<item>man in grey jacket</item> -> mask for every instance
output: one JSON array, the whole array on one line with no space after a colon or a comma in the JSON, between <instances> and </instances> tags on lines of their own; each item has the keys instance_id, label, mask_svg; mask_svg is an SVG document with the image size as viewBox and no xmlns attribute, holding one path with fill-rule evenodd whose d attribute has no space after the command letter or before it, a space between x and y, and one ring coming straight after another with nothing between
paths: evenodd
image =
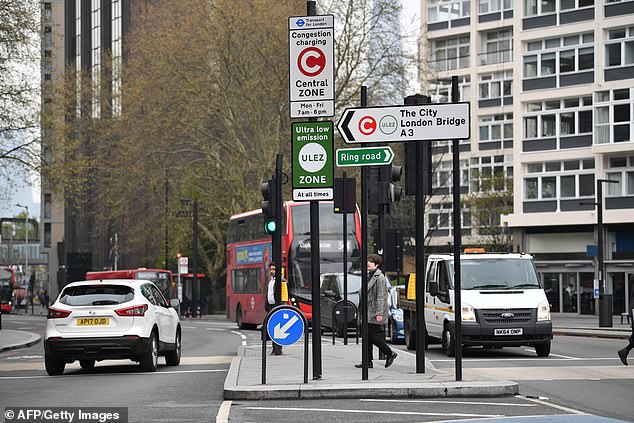
<instances>
[{"instance_id":1,"label":"man in grey jacket","mask_svg":"<svg viewBox=\"0 0 634 423\"><path fill-rule=\"evenodd\" d=\"M379 268L382 263L382 256L375 254L369 254L367 260L367 268L369 273L367 301L368 319L368 340L367 344L369 361L368 364L369 369L373 367L372 358L372 350L374 344L386 355L385 369L391 366L397 355L386 343L383 329L383 325L387 322L388 314L388 292L387 283L385 277ZM363 364L358 364L354 367L361 368Z\"/></svg>"}]
</instances>

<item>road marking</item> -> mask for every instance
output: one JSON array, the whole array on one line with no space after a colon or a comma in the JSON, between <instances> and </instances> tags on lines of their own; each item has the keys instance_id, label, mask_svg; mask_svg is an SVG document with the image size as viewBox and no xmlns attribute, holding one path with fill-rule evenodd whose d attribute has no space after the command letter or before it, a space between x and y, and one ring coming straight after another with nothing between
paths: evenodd
<instances>
[{"instance_id":1,"label":"road marking","mask_svg":"<svg viewBox=\"0 0 634 423\"><path fill-rule=\"evenodd\" d=\"M587 415L587 413L574 409L550 403L551 402L544 401L539 399L519 396L519 397L535 403L547 406L576 415Z\"/></svg>"},{"instance_id":2,"label":"road marking","mask_svg":"<svg viewBox=\"0 0 634 423\"><path fill-rule=\"evenodd\" d=\"M498 363L502 361L506 362L511 361L525 361L548 362L559 361L563 362L574 361L591 361L614 360L618 361L618 357L591 357L585 358L579 357L557 358L536 358L528 357L522 358L500 357L492 358L463 358L463 362L494 362ZM456 359L435 359L429 361L436 362L449 362L454 363Z\"/></svg>"},{"instance_id":3,"label":"road marking","mask_svg":"<svg viewBox=\"0 0 634 423\"><path fill-rule=\"evenodd\" d=\"M536 407L536 404L518 404L514 403L494 402L487 402L465 401L457 401L435 400L414 400L380 399L362 399L359 401L368 402L381 402L404 403L431 403L436 404L440 403L447 404L456 404L479 405L505 406L522 407Z\"/></svg>"},{"instance_id":4,"label":"road marking","mask_svg":"<svg viewBox=\"0 0 634 423\"><path fill-rule=\"evenodd\" d=\"M171 374L173 374L207 373L226 372L229 370L227 369L204 369L202 370L169 371L147 372L131 372L99 373L100 376L119 376L123 375L156 376ZM42 379L54 377L62 377L66 378L71 377L85 377L87 374L65 374L58 376L39 375L33 376L0 376L0 380L36 379Z\"/></svg>"},{"instance_id":5,"label":"road marking","mask_svg":"<svg viewBox=\"0 0 634 423\"><path fill-rule=\"evenodd\" d=\"M192 326L184 326L181 328L186 329L198 329L198 327Z\"/></svg>"},{"instance_id":6,"label":"road marking","mask_svg":"<svg viewBox=\"0 0 634 423\"><path fill-rule=\"evenodd\" d=\"M558 354L552 353L550 353L549 356L559 357L569 359L579 359L576 357L572 357ZM533 348L524 348L525 351L532 353L536 353L535 349Z\"/></svg>"},{"instance_id":7,"label":"road marking","mask_svg":"<svg viewBox=\"0 0 634 423\"><path fill-rule=\"evenodd\" d=\"M216 417L216 423L227 423L229 417L232 401L223 401Z\"/></svg>"},{"instance_id":8,"label":"road marking","mask_svg":"<svg viewBox=\"0 0 634 423\"><path fill-rule=\"evenodd\" d=\"M244 409L253 410L284 411L304 411L327 412L353 413L360 414L377 414L400 415L431 416L444 416L467 417L490 418L495 418L504 417L504 415L490 414L477 414L455 413L436 413L414 412L402 411L366 410L340 409L314 408L283 407L244 407Z\"/></svg>"},{"instance_id":9,"label":"road marking","mask_svg":"<svg viewBox=\"0 0 634 423\"><path fill-rule=\"evenodd\" d=\"M242 340L242 346L246 346L247 344L247 336L242 333L237 331L231 330L230 332L232 333L240 336Z\"/></svg>"}]
</instances>

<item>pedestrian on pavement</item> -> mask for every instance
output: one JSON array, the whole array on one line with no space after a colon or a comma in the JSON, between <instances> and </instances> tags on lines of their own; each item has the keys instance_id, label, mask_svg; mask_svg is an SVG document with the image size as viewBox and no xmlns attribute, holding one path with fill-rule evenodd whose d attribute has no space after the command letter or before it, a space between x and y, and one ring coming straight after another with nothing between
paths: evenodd
<instances>
[{"instance_id":1,"label":"pedestrian on pavement","mask_svg":"<svg viewBox=\"0 0 634 423\"><path fill-rule=\"evenodd\" d=\"M368 367L373 368L372 356L373 346L377 346L382 353L386 356L385 368L390 367L398 355L385 343L385 335L383 329L383 325L387 322L388 310L388 291L386 279L379 267L382 263L382 257L377 254L369 254L367 260L367 268L369 273L369 277L367 290L368 336L367 342L368 354ZM363 363L354 366L361 369Z\"/></svg>"},{"instance_id":2,"label":"pedestrian on pavement","mask_svg":"<svg viewBox=\"0 0 634 423\"><path fill-rule=\"evenodd\" d=\"M631 310L632 317L631 322L632 320L632 332L629 338L629 343L626 347L622 349L617 352L620 359L623 364L627 366L628 365L627 358L629 354L629 353L634 347L634 309Z\"/></svg>"},{"instance_id":3,"label":"pedestrian on pavement","mask_svg":"<svg viewBox=\"0 0 634 423\"><path fill-rule=\"evenodd\" d=\"M269 266L269 274L270 274L267 292L267 301L265 305L265 308L267 312L271 311L277 304L275 296L275 285L276 265L272 262ZM271 340L273 346L272 355L282 355L282 346L278 344ZM286 281L282 277L281 281ZM262 329L266 332L266 327ZM267 335L268 338L268 332Z\"/></svg>"}]
</instances>

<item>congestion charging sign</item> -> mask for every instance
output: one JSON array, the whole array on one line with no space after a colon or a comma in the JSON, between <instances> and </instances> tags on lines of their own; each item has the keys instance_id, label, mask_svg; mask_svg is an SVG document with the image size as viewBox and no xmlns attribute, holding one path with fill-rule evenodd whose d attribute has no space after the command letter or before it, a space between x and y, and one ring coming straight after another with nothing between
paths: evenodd
<instances>
[{"instance_id":1,"label":"congestion charging sign","mask_svg":"<svg viewBox=\"0 0 634 423\"><path fill-rule=\"evenodd\" d=\"M290 118L326 117L334 115L334 15L320 15L318 16L290 17L289 21L290 79Z\"/></svg>"}]
</instances>

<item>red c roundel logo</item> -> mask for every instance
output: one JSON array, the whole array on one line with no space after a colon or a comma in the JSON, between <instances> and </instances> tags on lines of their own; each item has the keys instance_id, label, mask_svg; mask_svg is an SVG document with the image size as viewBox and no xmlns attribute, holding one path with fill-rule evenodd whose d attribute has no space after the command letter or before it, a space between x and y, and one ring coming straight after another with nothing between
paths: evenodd
<instances>
[{"instance_id":1,"label":"red c roundel logo","mask_svg":"<svg viewBox=\"0 0 634 423\"><path fill-rule=\"evenodd\" d=\"M308 77L312 77L316 76L322 72L326 65L326 58L324 54L320 49L314 47L310 47L305 49L299 54L297 62L298 67L301 73Z\"/></svg>"},{"instance_id":2,"label":"red c roundel logo","mask_svg":"<svg viewBox=\"0 0 634 423\"><path fill-rule=\"evenodd\" d=\"M360 120L358 124L358 128L360 132L364 135L368 136L375 132L377 125L376 120L371 116L365 116L360 119Z\"/></svg>"}]
</instances>

